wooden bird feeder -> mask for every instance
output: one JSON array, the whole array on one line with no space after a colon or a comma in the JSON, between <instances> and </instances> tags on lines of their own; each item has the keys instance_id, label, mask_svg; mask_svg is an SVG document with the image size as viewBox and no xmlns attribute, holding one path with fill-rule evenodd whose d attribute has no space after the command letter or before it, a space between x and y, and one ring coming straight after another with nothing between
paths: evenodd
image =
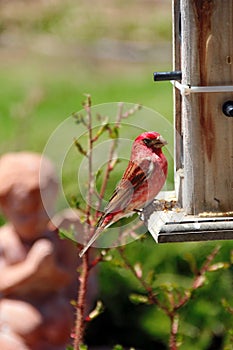
<instances>
[{"instance_id":1,"label":"wooden bird feeder","mask_svg":"<svg viewBox=\"0 0 233 350\"><path fill-rule=\"evenodd\" d=\"M163 225L159 233L154 233L157 217L157 212L153 213L147 221L148 229L158 242L196 241L233 239L233 0L173 0L173 72L155 73L155 80L163 80L167 77L174 84L174 118L175 140L175 192L176 198L182 209L184 215L176 220L176 213Z\"/></svg>"}]
</instances>

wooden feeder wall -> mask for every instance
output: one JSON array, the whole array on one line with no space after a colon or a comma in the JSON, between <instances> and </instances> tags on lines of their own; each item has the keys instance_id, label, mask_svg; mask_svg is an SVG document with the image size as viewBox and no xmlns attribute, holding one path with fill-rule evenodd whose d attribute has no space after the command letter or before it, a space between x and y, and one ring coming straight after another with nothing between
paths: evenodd
<instances>
[{"instance_id":1,"label":"wooden feeder wall","mask_svg":"<svg viewBox=\"0 0 233 350\"><path fill-rule=\"evenodd\" d=\"M158 242L222 239L233 239L233 117L224 115L222 108L226 101L233 101L233 0L173 0L173 71L181 71L182 79L176 83L178 88L174 87L175 154L175 184L176 196L186 215L182 222L172 227L169 222L163 227L158 237ZM153 218L148 227L149 231L153 230Z\"/></svg>"}]
</instances>

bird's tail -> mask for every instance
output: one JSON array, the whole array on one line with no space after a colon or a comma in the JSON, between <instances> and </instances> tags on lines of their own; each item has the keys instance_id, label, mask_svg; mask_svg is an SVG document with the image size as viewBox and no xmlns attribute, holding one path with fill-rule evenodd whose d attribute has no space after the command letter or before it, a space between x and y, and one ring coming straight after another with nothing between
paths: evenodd
<instances>
[{"instance_id":1,"label":"bird's tail","mask_svg":"<svg viewBox=\"0 0 233 350\"><path fill-rule=\"evenodd\" d=\"M102 226L98 226L95 231L93 235L90 239L86 245L81 251L79 254L80 257L82 257L85 253L96 240L99 236L103 230L103 227Z\"/></svg>"}]
</instances>

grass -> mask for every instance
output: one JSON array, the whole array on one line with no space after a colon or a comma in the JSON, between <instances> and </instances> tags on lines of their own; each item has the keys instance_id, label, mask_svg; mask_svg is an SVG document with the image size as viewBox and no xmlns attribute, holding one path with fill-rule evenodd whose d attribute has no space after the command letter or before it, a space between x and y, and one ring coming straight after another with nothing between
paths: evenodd
<instances>
[{"instance_id":1,"label":"grass","mask_svg":"<svg viewBox=\"0 0 233 350\"><path fill-rule=\"evenodd\" d=\"M113 102L139 103L146 107L157 111L167 119L172 120L172 89L169 83L153 83L152 76L153 67L146 67L142 65L133 65L119 64L115 62L101 63L96 71L93 65L89 66L71 61L64 69L64 62L56 62L50 58L39 58L32 55L24 62L18 62L7 66L0 70L1 79L4 89L0 107L0 117L2 121L0 131L0 147L1 153L12 151L29 150L39 152L43 152L45 145L56 128L73 113L82 109L82 103L85 98L84 93L91 93L94 106ZM79 166L81 159L80 155L75 150L68 158L63 169L63 186L69 202L73 195L77 195L76 170L73 166L74 162ZM156 130L156 122L150 117L145 120L145 129ZM114 184L118 181L116 176L121 176L125 162L112 179ZM173 181L173 168L170 164L169 182ZM74 134L70 134L70 143L72 143ZM101 111L106 110L100 106ZM79 129L74 123L74 128ZM135 137L135 134L127 137ZM60 203L58 207L64 207Z\"/></svg>"},{"instance_id":2,"label":"grass","mask_svg":"<svg viewBox=\"0 0 233 350\"><path fill-rule=\"evenodd\" d=\"M147 69L144 67L122 67L122 75L117 71L110 67L101 67L95 72L80 65L71 64L67 66L66 70L61 72L62 65L53 66L53 60L39 61L33 62L29 60L29 64L25 63L4 69L0 69L1 79L4 88L0 108L0 117L2 121L2 126L0 131L1 143L7 142L7 146L3 147L4 150L17 148L18 149L28 148L33 150L42 151L44 145L51 132L66 118L72 113L82 109L82 102L85 98L84 93L91 93L94 105L119 101L142 104L147 107L154 109L171 120L172 118L172 90L169 83L154 84L152 80L152 67ZM16 139L20 136L18 131L24 128L28 129L19 145ZM151 125L151 128L156 129L156 126Z\"/></svg>"},{"instance_id":3,"label":"grass","mask_svg":"<svg viewBox=\"0 0 233 350\"><path fill-rule=\"evenodd\" d=\"M155 69L170 69L169 61L171 60L166 46L171 38L171 11L169 1L153 4L148 0L141 6L140 2L115 0L111 2L96 0L94 11L90 11L90 4L82 0L76 1L70 0L65 3L57 0L53 2L33 1L26 4L22 0L1 3L0 32L4 44L0 49L0 72L2 85L0 107L0 140L1 152L26 149L42 151L48 138L55 128L73 112L81 109L84 93L91 93L94 105L104 103L123 101L124 102L139 103L156 110L171 120L172 116L172 90L169 83L153 84L152 74ZM160 52L160 48L156 50L156 46L166 42L163 58L154 59ZM157 126L151 125L153 129Z\"/></svg>"}]
</instances>

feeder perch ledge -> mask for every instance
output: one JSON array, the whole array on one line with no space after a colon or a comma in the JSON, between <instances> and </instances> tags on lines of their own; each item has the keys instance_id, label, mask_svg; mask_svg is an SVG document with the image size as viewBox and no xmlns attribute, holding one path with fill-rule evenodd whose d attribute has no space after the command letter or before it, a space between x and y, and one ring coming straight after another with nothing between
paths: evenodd
<instances>
[{"instance_id":1,"label":"feeder perch ledge","mask_svg":"<svg viewBox=\"0 0 233 350\"><path fill-rule=\"evenodd\" d=\"M165 199L155 199L150 205L146 207L140 215L141 220L143 220L149 231L156 242L157 243L166 243L204 241L219 240L233 240L233 212L219 213L202 213L197 216L191 215L185 215L184 211L179 206L176 200L172 199L169 200ZM168 198L170 192L162 192L163 198Z\"/></svg>"}]
</instances>

